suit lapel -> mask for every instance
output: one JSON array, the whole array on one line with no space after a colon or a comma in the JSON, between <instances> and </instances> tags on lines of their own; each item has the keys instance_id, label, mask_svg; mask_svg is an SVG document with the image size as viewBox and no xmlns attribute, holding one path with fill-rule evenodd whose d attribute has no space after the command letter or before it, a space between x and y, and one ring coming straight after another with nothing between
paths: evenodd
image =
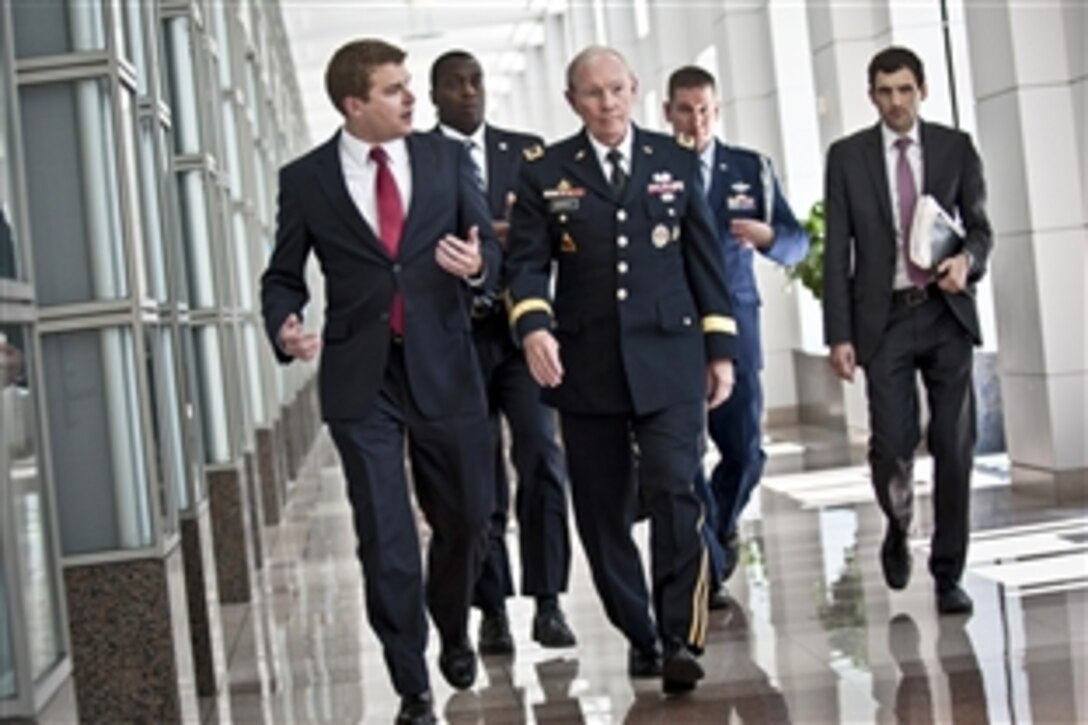
<instances>
[{"instance_id":1,"label":"suit lapel","mask_svg":"<svg viewBox=\"0 0 1088 725\"><path fill-rule=\"evenodd\" d=\"M355 235L374 245L385 254L385 249L375 232L364 219L349 194L340 158L339 145L341 130L322 146L317 158L319 169L317 174L320 186L343 221Z\"/></svg>"},{"instance_id":2,"label":"suit lapel","mask_svg":"<svg viewBox=\"0 0 1088 725\"><path fill-rule=\"evenodd\" d=\"M946 157L937 146L937 137L929 133L927 124L919 120L919 136L922 152L922 188L921 193L932 193L935 187L933 181L942 177L942 163Z\"/></svg>"},{"instance_id":3,"label":"suit lapel","mask_svg":"<svg viewBox=\"0 0 1088 725\"><path fill-rule=\"evenodd\" d=\"M879 210L889 229L894 231L894 219L892 215L890 197L891 193L888 181L885 154L882 142L882 136L879 123L865 135L863 153L873 189L877 190L876 199Z\"/></svg>"},{"instance_id":4,"label":"suit lapel","mask_svg":"<svg viewBox=\"0 0 1088 725\"><path fill-rule=\"evenodd\" d=\"M409 161L412 182L411 197L402 231L398 255L402 259L412 252L412 244L418 236L421 241L426 242L425 238L414 233L420 223L420 219L431 203L430 199L436 192L436 186L427 181L434 178L434 170L438 168L431 144L423 144L415 132L405 138Z\"/></svg>"},{"instance_id":5,"label":"suit lapel","mask_svg":"<svg viewBox=\"0 0 1088 725\"><path fill-rule=\"evenodd\" d=\"M654 155L654 147L637 127L633 127L634 135L631 151L630 172L627 184L625 188L622 202L624 206L629 204L647 187L655 160Z\"/></svg>"},{"instance_id":6,"label":"suit lapel","mask_svg":"<svg viewBox=\"0 0 1088 725\"><path fill-rule=\"evenodd\" d=\"M570 156L564 160L564 168L575 178L580 182L605 198L612 199L613 195L611 187L605 178L595 152L588 138L587 132L583 129L580 135L576 137L575 142L564 149L564 152L569 152Z\"/></svg>"},{"instance_id":7,"label":"suit lapel","mask_svg":"<svg viewBox=\"0 0 1088 725\"><path fill-rule=\"evenodd\" d=\"M509 176L511 164L511 150L506 139L489 126L485 126L485 137L487 173L487 196L490 213L497 218L501 217L505 211L505 200L506 190L511 187Z\"/></svg>"}]
</instances>

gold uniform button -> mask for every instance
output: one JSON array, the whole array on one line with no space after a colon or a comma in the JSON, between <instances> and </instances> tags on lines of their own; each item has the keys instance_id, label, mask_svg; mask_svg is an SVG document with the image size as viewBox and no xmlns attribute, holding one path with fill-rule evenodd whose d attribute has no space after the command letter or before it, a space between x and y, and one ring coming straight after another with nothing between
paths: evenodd
<instances>
[{"instance_id":1,"label":"gold uniform button","mask_svg":"<svg viewBox=\"0 0 1088 725\"><path fill-rule=\"evenodd\" d=\"M616 219L620 222L624 222L627 218L627 212L623 209L619 209L616 213Z\"/></svg>"},{"instance_id":2,"label":"gold uniform button","mask_svg":"<svg viewBox=\"0 0 1088 725\"><path fill-rule=\"evenodd\" d=\"M617 265L617 269L620 274L626 274L628 270L628 264L624 261L620 261Z\"/></svg>"},{"instance_id":3,"label":"gold uniform button","mask_svg":"<svg viewBox=\"0 0 1088 725\"><path fill-rule=\"evenodd\" d=\"M620 235L622 236L617 237L617 244L620 248L624 248L628 246L628 238L624 235Z\"/></svg>"},{"instance_id":4,"label":"gold uniform button","mask_svg":"<svg viewBox=\"0 0 1088 725\"><path fill-rule=\"evenodd\" d=\"M627 298L628 294L626 288L618 288L616 295L618 300L623 301Z\"/></svg>"}]
</instances>

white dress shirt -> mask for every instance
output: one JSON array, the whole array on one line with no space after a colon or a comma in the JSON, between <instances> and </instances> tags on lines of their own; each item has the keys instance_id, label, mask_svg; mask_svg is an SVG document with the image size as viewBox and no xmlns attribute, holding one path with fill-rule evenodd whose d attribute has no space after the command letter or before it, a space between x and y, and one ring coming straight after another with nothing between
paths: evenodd
<instances>
[{"instance_id":1,"label":"white dress shirt","mask_svg":"<svg viewBox=\"0 0 1088 725\"><path fill-rule=\"evenodd\" d=\"M703 190L704 196L709 196L710 187L712 182L712 171L716 159L717 141L712 138L704 150L699 153L701 178L704 187Z\"/></svg>"},{"instance_id":2,"label":"white dress shirt","mask_svg":"<svg viewBox=\"0 0 1088 725\"><path fill-rule=\"evenodd\" d=\"M901 135L891 129L885 124L881 124L882 141L885 155L886 169L890 193L890 202L896 234L897 249L894 282L893 286L896 290L914 287L907 274L903 250L902 221L899 214L897 170L899 151L895 144ZM911 130L904 135L912 140L906 151L907 159L913 176L918 199L923 195L922 153L918 123L915 123Z\"/></svg>"},{"instance_id":3,"label":"white dress shirt","mask_svg":"<svg viewBox=\"0 0 1088 725\"><path fill-rule=\"evenodd\" d=\"M613 147L607 146L596 139L592 134L587 131L587 135L597 158L605 179L610 181L612 172L612 162L605 157ZM623 140L615 147L620 153L622 157L619 164L629 179L631 175L633 138L632 127L629 125Z\"/></svg>"},{"instance_id":4,"label":"white dress shirt","mask_svg":"<svg viewBox=\"0 0 1088 725\"><path fill-rule=\"evenodd\" d=\"M369 158L370 151L373 145L360 139L343 129L340 136L339 151L345 181L349 194L357 209L380 240L380 234L377 213L376 187L377 163ZM410 164L404 137L380 145L385 149L390 170L398 187L405 216L407 216L411 199L412 183Z\"/></svg>"}]
</instances>

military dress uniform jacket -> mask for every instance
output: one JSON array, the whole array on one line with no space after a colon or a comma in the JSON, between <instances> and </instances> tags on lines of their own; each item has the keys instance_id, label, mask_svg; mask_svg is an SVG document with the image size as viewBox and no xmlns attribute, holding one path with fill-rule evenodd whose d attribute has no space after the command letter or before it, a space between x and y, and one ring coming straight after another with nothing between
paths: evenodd
<instances>
[{"instance_id":1,"label":"military dress uniform jacket","mask_svg":"<svg viewBox=\"0 0 1088 725\"><path fill-rule=\"evenodd\" d=\"M519 340L537 329L553 329L565 375L560 386L543 391L545 402L567 412L586 414L645 414L706 396L705 364L710 359L734 358L736 330L710 213L699 187L697 156L672 138L632 127L634 135L627 183L622 198L617 198L606 179L585 131L547 148L528 151L513 213L506 273L509 287L510 319ZM553 308L551 291L553 260L556 264Z\"/></svg>"},{"instance_id":2,"label":"military dress uniform jacket","mask_svg":"<svg viewBox=\"0 0 1088 725\"><path fill-rule=\"evenodd\" d=\"M761 300L754 269L754 257L757 251L734 236L729 229L733 219L752 219L766 223L773 228L775 237L772 246L757 252L783 266L795 265L807 255L809 240L782 193L769 159L754 151L716 141L707 199L713 213L734 314L738 327L738 353L736 362L738 371L760 371L763 364L758 318Z\"/></svg>"}]
</instances>

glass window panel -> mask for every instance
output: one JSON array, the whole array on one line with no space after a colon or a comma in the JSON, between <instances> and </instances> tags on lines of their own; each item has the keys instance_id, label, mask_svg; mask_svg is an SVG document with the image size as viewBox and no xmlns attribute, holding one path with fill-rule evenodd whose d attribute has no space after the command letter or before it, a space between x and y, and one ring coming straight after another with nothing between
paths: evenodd
<instances>
[{"instance_id":1,"label":"glass window panel","mask_svg":"<svg viewBox=\"0 0 1088 725\"><path fill-rule=\"evenodd\" d=\"M22 278L19 252L17 248L17 238L13 230L13 205L12 196L14 185L14 168L12 156L12 140L8 126L8 100L9 88L7 82L6 54L0 54L0 278L7 279Z\"/></svg>"},{"instance_id":2,"label":"glass window panel","mask_svg":"<svg viewBox=\"0 0 1088 725\"><path fill-rule=\"evenodd\" d=\"M69 555L150 546L152 539L148 471L145 465L137 385L138 375L131 330L120 328L49 334L43 337L43 357L48 418L56 483L58 509L63 553Z\"/></svg>"},{"instance_id":3,"label":"glass window panel","mask_svg":"<svg viewBox=\"0 0 1088 725\"><path fill-rule=\"evenodd\" d=\"M210 210L203 173L197 170L180 173L178 186L183 237L185 245L188 277L187 282L190 303L193 308L208 308L215 305L216 299L210 235L209 218Z\"/></svg>"},{"instance_id":4,"label":"glass window panel","mask_svg":"<svg viewBox=\"0 0 1088 725\"><path fill-rule=\"evenodd\" d=\"M198 398L200 387L197 381L197 370L193 339L194 335L191 328L184 328L178 339L180 343L180 381L183 385L183 402L186 425L185 432L188 454L187 461L189 466L188 473L190 480L194 482L193 495L194 502L202 501L207 498L207 482L202 470L202 462L205 461L202 407Z\"/></svg>"},{"instance_id":5,"label":"glass window panel","mask_svg":"<svg viewBox=\"0 0 1088 725\"><path fill-rule=\"evenodd\" d=\"M13 19L16 57L23 58L72 52L101 50L105 48L105 31L102 0L12 0L11 4Z\"/></svg>"},{"instance_id":6,"label":"glass window panel","mask_svg":"<svg viewBox=\"0 0 1088 725\"><path fill-rule=\"evenodd\" d=\"M231 61L230 26L228 20L227 3L221 2L215 2L212 6L218 54L220 59L219 66L218 82L223 89L228 89L232 87Z\"/></svg>"},{"instance_id":7,"label":"glass window panel","mask_svg":"<svg viewBox=\"0 0 1088 725\"><path fill-rule=\"evenodd\" d=\"M141 0L123 0L122 8L124 17L125 30L122 35L127 41L128 57L136 71L139 95L143 96L148 94L148 76L150 68L147 47L145 42L144 27L144 13L153 11L153 6Z\"/></svg>"},{"instance_id":8,"label":"glass window panel","mask_svg":"<svg viewBox=\"0 0 1088 725\"><path fill-rule=\"evenodd\" d=\"M124 250L121 230L115 143L108 81L102 79L24 86L19 90L31 221L35 242L34 252L41 260L65 260L64 264L38 264L35 282L39 300L44 306L124 297L127 293Z\"/></svg>"},{"instance_id":9,"label":"glass window panel","mask_svg":"<svg viewBox=\"0 0 1088 725\"><path fill-rule=\"evenodd\" d=\"M126 211L128 215L129 228L133 237L131 241L131 248L135 250L147 250L143 240L145 228L143 220L145 210L143 202L137 154L136 150L138 143L134 96L128 88L123 86L119 94L120 115L122 123L122 136L125 153L123 158L124 164L124 180L126 184L127 198ZM148 260L144 259L144 264L136 267L136 273L139 277L139 283L136 287L140 294L156 298L149 287L148 274ZM136 259L148 256L145 252Z\"/></svg>"},{"instance_id":10,"label":"glass window panel","mask_svg":"<svg viewBox=\"0 0 1088 725\"><path fill-rule=\"evenodd\" d=\"M256 305L254 298L250 260L250 249L247 218L240 210L233 213L234 240L231 246L235 253L236 263L238 306L246 310L254 309Z\"/></svg>"},{"instance_id":11,"label":"glass window panel","mask_svg":"<svg viewBox=\"0 0 1088 725\"><path fill-rule=\"evenodd\" d=\"M239 153L238 130L236 123L235 107L232 99L225 96L222 105L222 120L224 145L226 153L226 169L232 200L240 201L243 193L242 172Z\"/></svg>"},{"instance_id":12,"label":"glass window panel","mask_svg":"<svg viewBox=\"0 0 1088 725\"><path fill-rule=\"evenodd\" d=\"M176 154L195 154L201 151L199 120L199 101L196 90L196 70L193 58L190 19L184 16L166 19L166 38L168 74Z\"/></svg>"},{"instance_id":13,"label":"glass window panel","mask_svg":"<svg viewBox=\"0 0 1088 725\"><path fill-rule=\"evenodd\" d=\"M160 485L165 532L169 534L177 532L177 516L179 508L186 509L191 503L186 484L180 402L172 337L169 329L149 327L146 336L148 371L149 375L155 460L154 464Z\"/></svg>"},{"instance_id":14,"label":"glass window panel","mask_svg":"<svg viewBox=\"0 0 1088 725\"><path fill-rule=\"evenodd\" d=\"M224 363L218 331L216 326L193 327L194 346L198 370L198 382L200 397L205 455L207 463L218 463L227 462L230 458L230 447L226 400L227 392L224 379Z\"/></svg>"},{"instance_id":15,"label":"glass window panel","mask_svg":"<svg viewBox=\"0 0 1088 725\"><path fill-rule=\"evenodd\" d=\"M244 384L248 393L254 426L261 426L267 424L267 419L261 382L261 373L260 352L263 341L259 336L256 326L252 323L246 322L243 327L244 359L242 374Z\"/></svg>"},{"instance_id":16,"label":"glass window panel","mask_svg":"<svg viewBox=\"0 0 1088 725\"><path fill-rule=\"evenodd\" d=\"M9 699L14 697L16 693L16 684L14 654L14 648L11 633L8 599L8 590L4 562L3 539L0 539L0 699Z\"/></svg>"},{"instance_id":17,"label":"glass window panel","mask_svg":"<svg viewBox=\"0 0 1088 725\"><path fill-rule=\"evenodd\" d=\"M166 166L163 135L157 118L145 116L140 119L138 152L140 168L139 182L140 186L139 198L142 209L145 260L149 296L160 302L166 301L168 294L166 278L164 218L160 203L160 189Z\"/></svg>"},{"instance_id":18,"label":"glass window panel","mask_svg":"<svg viewBox=\"0 0 1088 725\"><path fill-rule=\"evenodd\" d=\"M30 328L24 325L0 324L0 431L3 450L0 457L5 469L0 472L9 481L16 546L24 608L24 623L30 648L31 671L34 678L41 676L57 662L62 653L61 624L55 565L57 559L52 547L52 535L39 448L35 401L35 387L31 374Z\"/></svg>"}]
</instances>

